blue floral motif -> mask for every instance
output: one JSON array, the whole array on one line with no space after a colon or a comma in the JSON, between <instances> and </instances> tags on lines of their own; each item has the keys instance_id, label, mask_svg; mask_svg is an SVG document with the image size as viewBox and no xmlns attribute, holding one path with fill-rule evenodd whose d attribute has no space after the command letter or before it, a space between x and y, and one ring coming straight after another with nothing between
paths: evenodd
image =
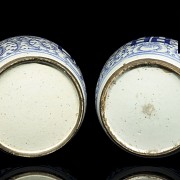
<instances>
[{"instance_id":1,"label":"blue floral motif","mask_svg":"<svg viewBox=\"0 0 180 180\"><path fill-rule=\"evenodd\" d=\"M76 74L82 85L84 90L84 92L86 92L85 87L85 85L83 77L79 67L76 64L76 63L71 57L63 48L52 42L46 39L38 37L32 36L16 36L18 37L14 37L6 39L0 42L0 62L3 61L8 58L15 55L27 52L36 52L41 53L48 54L55 57L59 59L59 61L63 61L65 64L69 66L72 71Z\"/></svg>"},{"instance_id":2,"label":"blue floral motif","mask_svg":"<svg viewBox=\"0 0 180 180\"><path fill-rule=\"evenodd\" d=\"M104 66L100 74L96 87L96 92L95 94L96 98L96 102L99 89L104 79L107 75L117 64L121 63L124 59L140 55L150 54L159 55L170 58L180 63L180 56L178 53L178 43L176 40L170 39L163 37L144 37L130 42L121 47L114 53L112 55L107 61Z\"/></svg>"}]
</instances>

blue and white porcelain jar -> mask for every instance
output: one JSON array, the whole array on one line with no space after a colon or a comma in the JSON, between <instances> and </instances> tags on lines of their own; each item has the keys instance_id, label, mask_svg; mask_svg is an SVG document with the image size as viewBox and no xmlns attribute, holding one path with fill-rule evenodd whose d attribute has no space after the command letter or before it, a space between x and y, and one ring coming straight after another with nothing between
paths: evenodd
<instances>
[{"instance_id":1,"label":"blue and white porcelain jar","mask_svg":"<svg viewBox=\"0 0 180 180\"><path fill-rule=\"evenodd\" d=\"M44 38L32 36L18 36L3 40L0 43L0 148L15 155L27 157L34 157L46 155L59 149L65 145L77 132L83 120L86 109L86 89L82 74L79 68L71 57L66 51L56 44Z\"/></svg>"},{"instance_id":2,"label":"blue and white porcelain jar","mask_svg":"<svg viewBox=\"0 0 180 180\"><path fill-rule=\"evenodd\" d=\"M118 49L107 61L103 68L97 83L96 92L96 108L99 119L103 128L108 135L117 145L131 153L142 156L150 157L168 155L180 149L180 65L180 56L178 53L178 42L175 40L162 37L144 37L130 42Z\"/></svg>"}]
</instances>

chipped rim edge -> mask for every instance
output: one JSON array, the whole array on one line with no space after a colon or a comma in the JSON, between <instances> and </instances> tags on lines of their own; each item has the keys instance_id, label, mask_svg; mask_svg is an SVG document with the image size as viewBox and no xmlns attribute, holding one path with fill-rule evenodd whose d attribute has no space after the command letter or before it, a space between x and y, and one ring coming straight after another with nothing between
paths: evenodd
<instances>
[{"instance_id":1,"label":"chipped rim edge","mask_svg":"<svg viewBox=\"0 0 180 180\"><path fill-rule=\"evenodd\" d=\"M102 92L100 96L100 104L99 108L100 116L103 128L112 141L120 147L130 153L139 156L149 157L151 158L156 157L167 156L173 153L176 153L178 149L179 151L180 149L180 145L176 146L175 147L165 151L157 153L153 153L139 152L132 149L126 146L126 145L116 138L116 136L112 133L111 129L108 124L105 115L105 103L108 90L108 89L112 84L114 80L115 79L131 69L143 66L153 66L166 69L179 75L180 77L180 68L179 68L174 65L164 61L150 58L143 58L127 63L128 64L125 63L112 74L108 79L103 88Z\"/></svg>"},{"instance_id":2,"label":"chipped rim edge","mask_svg":"<svg viewBox=\"0 0 180 180\"><path fill-rule=\"evenodd\" d=\"M62 147L69 142L79 129L83 121L85 112L85 98L83 94L82 89L78 81L71 71L65 66L59 62L56 62L58 61L52 59L39 56L31 56L29 57L25 57L17 58L11 61L4 65L0 68L0 75L11 68L18 65L32 63L37 63L49 66L58 69L56 70L61 70L65 72L68 78L69 77L70 78L76 89L79 97L79 113L76 124L71 132L64 141L62 141L59 145L54 147L55 148L50 148L46 149L41 152L34 153L28 152L29 153L18 152L5 146L0 143L0 150L2 150L13 155L24 157L32 158L35 157L39 157L47 155L54 152Z\"/></svg>"}]
</instances>

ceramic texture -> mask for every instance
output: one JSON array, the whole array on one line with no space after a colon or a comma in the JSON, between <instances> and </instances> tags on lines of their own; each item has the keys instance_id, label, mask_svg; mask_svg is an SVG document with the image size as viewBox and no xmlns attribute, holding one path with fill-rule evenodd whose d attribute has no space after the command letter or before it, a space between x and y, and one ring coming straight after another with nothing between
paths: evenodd
<instances>
[{"instance_id":1,"label":"ceramic texture","mask_svg":"<svg viewBox=\"0 0 180 180\"><path fill-rule=\"evenodd\" d=\"M0 145L1 149L15 155L27 157L34 157L46 155L55 151L62 147L75 135L83 121L86 109L86 99L87 101L86 89L82 74L74 59L60 46L44 38L32 36L17 36L0 41L0 110Z\"/></svg>"},{"instance_id":2,"label":"ceramic texture","mask_svg":"<svg viewBox=\"0 0 180 180\"><path fill-rule=\"evenodd\" d=\"M9 179L18 180L75 180L76 178L71 175L67 170L59 167L43 166L28 166L24 167L19 167L2 169L0 174L0 178L3 180Z\"/></svg>"},{"instance_id":3,"label":"ceramic texture","mask_svg":"<svg viewBox=\"0 0 180 180\"><path fill-rule=\"evenodd\" d=\"M34 173L35 174L32 173L30 174L25 174L18 177L14 177L15 180L58 180L56 179L62 180L62 179L55 176L52 176L48 174L42 173L36 173L38 174Z\"/></svg>"},{"instance_id":4,"label":"ceramic texture","mask_svg":"<svg viewBox=\"0 0 180 180\"><path fill-rule=\"evenodd\" d=\"M17 36L19 37L15 37L9 38L0 42L0 58L1 66L7 63L12 56L13 60L16 56L19 57L29 56L34 55L42 57L54 57L55 59L63 64L69 68L80 82L80 86L81 85L83 89L83 93L86 94L86 92L84 80L81 72L74 59L60 46L46 39L40 37L30 36Z\"/></svg>"},{"instance_id":5,"label":"ceramic texture","mask_svg":"<svg viewBox=\"0 0 180 180\"><path fill-rule=\"evenodd\" d=\"M165 167L161 167L155 166L156 167L150 166L136 166L132 167L126 167L118 169L115 170L111 175L107 177L107 180L115 180L119 179L128 180L126 179L135 180L149 180L153 179L160 180L179 179L179 172L174 169L170 169Z\"/></svg>"},{"instance_id":6,"label":"ceramic texture","mask_svg":"<svg viewBox=\"0 0 180 180\"><path fill-rule=\"evenodd\" d=\"M131 153L138 155L150 157L165 155L167 155L179 149L180 145L180 136L179 131L180 125L179 121L180 115L180 102L180 83L179 79L180 71L180 57L178 53L178 44L176 40L170 39L163 37L144 37L132 41L119 48L106 62L100 74L95 93L97 115L103 128L108 135L117 145Z\"/></svg>"}]
</instances>

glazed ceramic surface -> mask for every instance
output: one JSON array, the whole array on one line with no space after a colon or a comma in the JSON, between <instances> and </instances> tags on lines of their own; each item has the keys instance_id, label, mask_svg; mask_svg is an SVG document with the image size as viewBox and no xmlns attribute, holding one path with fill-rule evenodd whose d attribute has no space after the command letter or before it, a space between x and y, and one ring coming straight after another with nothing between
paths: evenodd
<instances>
[{"instance_id":1,"label":"glazed ceramic surface","mask_svg":"<svg viewBox=\"0 0 180 180\"><path fill-rule=\"evenodd\" d=\"M178 53L178 44L176 40L170 39L163 37L145 37L129 42L116 51L107 61L103 68L98 81L96 89L96 108L98 116L102 126L111 139L118 145L129 152L139 155L146 156L155 156L166 155L179 149L180 145L180 120L180 66L180 57Z\"/></svg>"},{"instance_id":2,"label":"glazed ceramic surface","mask_svg":"<svg viewBox=\"0 0 180 180\"><path fill-rule=\"evenodd\" d=\"M1 170L0 175L0 179L3 180L75 180L76 178L71 175L67 170L60 167L44 166L24 166L26 167L22 167L6 168Z\"/></svg>"},{"instance_id":3,"label":"glazed ceramic surface","mask_svg":"<svg viewBox=\"0 0 180 180\"><path fill-rule=\"evenodd\" d=\"M119 169L117 169L110 174L110 176L108 176L106 180L168 180L173 179L173 180L177 179L178 180L180 178L179 173L179 171L177 171L174 169L165 167L151 166L134 166L130 167L123 167Z\"/></svg>"},{"instance_id":4,"label":"glazed ceramic surface","mask_svg":"<svg viewBox=\"0 0 180 180\"><path fill-rule=\"evenodd\" d=\"M79 68L71 57L66 51L56 44L44 38L31 36L20 36L7 39L0 42L0 148L10 153L21 156L30 157L42 156L53 152L64 146L75 134L78 130L83 120L86 109L86 92L85 85L82 74Z\"/></svg>"},{"instance_id":5,"label":"glazed ceramic surface","mask_svg":"<svg viewBox=\"0 0 180 180\"><path fill-rule=\"evenodd\" d=\"M64 180L60 178L58 178L58 177L43 173L36 173L38 174L34 173L29 173L31 174L26 174L15 177L12 178L15 180Z\"/></svg>"},{"instance_id":6,"label":"glazed ceramic surface","mask_svg":"<svg viewBox=\"0 0 180 180\"><path fill-rule=\"evenodd\" d=\"M126 180L169 180L163 177L157 176L159 175L153 175L146 174L142 175L137 175L123 179Z\"/></svg>"}]
</instances>

